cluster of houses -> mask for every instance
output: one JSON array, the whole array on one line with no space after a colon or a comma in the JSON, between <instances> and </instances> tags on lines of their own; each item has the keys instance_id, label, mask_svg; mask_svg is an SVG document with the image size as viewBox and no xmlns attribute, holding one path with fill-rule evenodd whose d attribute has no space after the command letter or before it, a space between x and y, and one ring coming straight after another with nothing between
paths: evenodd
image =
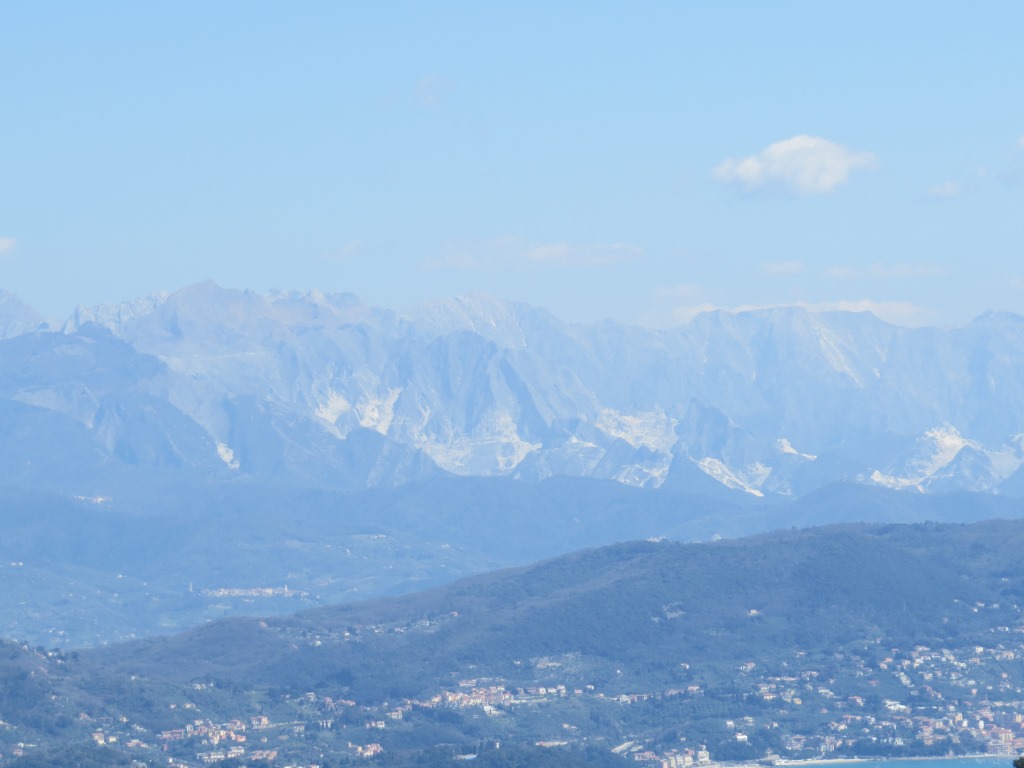
<instances>
[{"instance_id":1,"label":"cluster of houses","mask_svg":"<svg viewBox=\"0 0 1024 768\"><path fill-rule=\"evenodd\" d=\"M779 753L752 754L756 760L824 758L862 754L865 745L908 755L967 745L970 751L1001 755L1024 754L1024 643L1014 642L1017 629L993 628L993 642L954 650L919 646L904 650L877 646L859 653L838 650L830 660L813 662L801 651L780 668L752 660L734 667L731 694L741 689L744 700L758 702L755 715L722 721L722 726L736 742L753 745L765 728L782 735L773 741ZM466 678L427 697L371 706L313 691L287 699L267 713L217 723L205 718L187 694L168 706L187 720L179 727L153 733L125 718L79 716L88 723L94 744L124 751L136 759L197 768L234 758L284 768L298 754L313 753L313 744L326 745L355 758L372 758L387 749L391 728L416 728L412 714L419 709L460 710L494 719L499 731L501 717L512 716L519 708L550 707L580 699L607 707L639 707L674 698L715 698L719 692L699 683L690 664L679 664L691 681L663 690L641 692L599 691L594 685L568 681L577 678L552 661L533 664L519 684L499 677ZM702 739L668 746L647 740L642 733L610 749L626 761L665 768L699 768L716 760L716 746L697 746ZM585 726L565 721L559 734L539 734L538 746L553 748L589 743ZM799 712L816 725L814 733L789 733L777 722ZM426 628L419 623L398 628L356 627L352 632L413 631ZM195 684L197 694L212 685ZM21 754L33 747L17 744ZM307 638L307 642L323 642L325 638Z\"/></svg>"}]
</instances>

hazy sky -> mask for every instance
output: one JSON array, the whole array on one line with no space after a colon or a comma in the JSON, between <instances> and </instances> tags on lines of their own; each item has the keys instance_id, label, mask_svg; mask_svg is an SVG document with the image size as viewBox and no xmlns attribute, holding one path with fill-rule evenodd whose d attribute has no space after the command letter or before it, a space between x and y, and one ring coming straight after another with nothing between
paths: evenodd
<instances>
[{"instance_id":1,"label":"hazy sky","mask_svg":"<svg viewBox=\"0 0 1024 768\"><path fill-rule=\"evenodd\" d=\"M1024 313L1024 2L599 2L521 3L19 2L0 0L0 285L52 317L65 317L75 305L114 302L211 278L225 286L357 292L367 302L398 308L429 298L481 291L541 305L567 320L612 319L662 325L685 320L703 306L732 308L787 303L872 309L891 321L960 324L989 307Z\"/></svg>"}]
</instances>

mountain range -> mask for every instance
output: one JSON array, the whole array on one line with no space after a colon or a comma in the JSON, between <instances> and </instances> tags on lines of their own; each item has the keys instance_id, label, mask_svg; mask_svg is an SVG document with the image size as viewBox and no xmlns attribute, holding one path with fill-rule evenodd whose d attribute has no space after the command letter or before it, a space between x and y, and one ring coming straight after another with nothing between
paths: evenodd
<instances>
[{"instance_id":1,"label":"mountain range","mask_svg":"<svg viewBox=\"0 0 1024 768\"><path fill-rule=\"evenodd\" d=\"M204 283L111 306L79 307L63 324L49 323L10 294L0 295L0 452L8 471L5 485L103 497L146 483L254 479L261 483L346 490L389 487L446 476L498 476L532 480L558 475L606 479L633 486L713 494L716 486L760 497L798 497L836 480L930 493L959 490L1021 494L1024 482L1024 317L991 312L960 328L906 328L888 324L868 313L812 312L795 306L742 312L711 311L676 329L655 330L609 322L587 325L562 322L543 309L480 295L435 301L401 312L367 306L350 294L280 292L262 294Z\"/></svg>"}]
</instances>

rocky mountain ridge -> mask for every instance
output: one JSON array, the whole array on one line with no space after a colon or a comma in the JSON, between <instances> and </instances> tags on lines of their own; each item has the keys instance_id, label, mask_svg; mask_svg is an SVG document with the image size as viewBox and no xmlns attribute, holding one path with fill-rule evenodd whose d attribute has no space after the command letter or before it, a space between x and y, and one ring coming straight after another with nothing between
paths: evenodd
<instances>
[{"instance_id":1,"label":"rocky mountain ridge","mask_svg":"<svg viewBox=\"0 0 1024 768\"><path fill-rule=\"evenodd\" d=\"M635 486L693 491L721 486L755 495L799 496L837 479L917 491L969 490L1011 493L1024 492L1024 317L992 312L959 329L907 328L890 325L867 313L823 312L787 307L736 313L709 311L679 329L653 330L610 322L582 326L563 322L541 309L481 295L436 301L403 313L364 305L351 294L240 291L205 283L108 307L81 307L58 329L41 330L39 315L7 294L0 310L0 405L11 427L0 439L0 452L12 459L11 485L36 485L45 474L50 487L103 494L105 477L175 471L206 477L255 477L261 481L358 489L451 475L540 479L554 474L609 479ZM60 458L72 450L89 465L84 469ZM44 428L54 444L34 440Z\"/></svg>"}]
</instances>

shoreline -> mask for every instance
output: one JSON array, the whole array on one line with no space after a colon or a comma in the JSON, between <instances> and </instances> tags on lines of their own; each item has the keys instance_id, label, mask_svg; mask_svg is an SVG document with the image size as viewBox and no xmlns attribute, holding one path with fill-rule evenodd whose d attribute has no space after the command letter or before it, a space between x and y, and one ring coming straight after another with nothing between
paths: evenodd
<instances>
[{"instance_id":1,"label":"shoreline","mask_svg":"<svg viewBox=\"0 0 1024 768\"><path fill-rule=\"evenodd\" d=\"M784 766L798 768L802 766L824 766L848 764L877 763L893 763L905 761L950 761L983 759L1006 760L1009 766L1012 762L1015 756L1010 756L990 754L968 754L964 755L944 756L873 757L812 758L808 759L781 759L771 764L773 766ZM765 764L756 761L731 763L725 762L711 764L709 768L765 768Z\"/></svg>"},{"instance_id":2,"label":"shoreline","mask_svg":"<svg viewBox=\"0 0 1024 768\"><path fill-rule=\"evenodd\" d=\"M832 765L856 763L918 761L948 761L982 759L1000 759L1012 764L1014 757L984 753L982 754L972 754L948 756L919 756L897 757L864 757L805 759L781 759L772 764L778 766L799 766ZM749 764L735 764L733 768L740 768Z\"/></svg>"}]
</instances>

